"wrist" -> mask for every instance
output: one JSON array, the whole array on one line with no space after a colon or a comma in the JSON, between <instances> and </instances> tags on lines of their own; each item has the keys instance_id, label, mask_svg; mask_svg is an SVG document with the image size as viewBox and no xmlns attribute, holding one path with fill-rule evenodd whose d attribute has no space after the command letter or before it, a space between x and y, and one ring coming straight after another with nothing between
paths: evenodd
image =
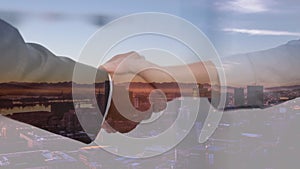
<instances>
[{"instance_id":1,"label":"wrist","mask_svg":"<svg viewBox=\"0 0 300 169\"><path fill-rule=\"evenodd\" d=\"M139 59L141 60L138 60L134 63L132 63L129 69L130 69L130 73L134 74L138 74L143 71L150 68L159 69L161 68L157 65L147 61L148 60L143 59Z\"/></svg>"}]
</instances>

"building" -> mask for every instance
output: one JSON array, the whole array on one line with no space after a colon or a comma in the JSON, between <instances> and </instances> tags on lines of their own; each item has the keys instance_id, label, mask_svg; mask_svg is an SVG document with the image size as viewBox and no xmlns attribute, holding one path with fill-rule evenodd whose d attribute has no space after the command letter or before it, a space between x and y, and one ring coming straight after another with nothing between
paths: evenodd
<instances>
[{"instance_id":1,"label":"building","mask_svg":"<svg viewBox=\"0 0 300 169\"><path fill-rule=\"evenodd\" d=\"M263 86L248 86L247 89L247 105L253 107L262 107L264 102L262 101L264 101L264 97L263 90L264 90Z\"/></svg>"},{"instance_id":2,"label":"building","mask_svg":"<svg viewBox=\"0 0 300 169\"><path fill-rule=\"evenodd\" d=\"M238 107L243 106L244 106L245 102L245 99L244 88L234 88L234 105Z\"/></svg>"}]
</instances>

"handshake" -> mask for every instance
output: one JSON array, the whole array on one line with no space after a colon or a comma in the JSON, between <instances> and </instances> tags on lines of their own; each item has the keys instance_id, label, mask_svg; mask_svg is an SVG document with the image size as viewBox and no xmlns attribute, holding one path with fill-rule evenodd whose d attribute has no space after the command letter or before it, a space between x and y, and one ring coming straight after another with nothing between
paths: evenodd
<instances>
[{"instance_id":1,"label":"handshake","mask_svg":"<svg viewBox=\"0 0 300 169\"><path fill-rule=\"evenodd\" d=\"M192 81L201 84L207 83L218 86L219 80L215 66L210 62L198 62L187 65L175 66L169 66L165 67L157 65L148 61L142 56L135 52L128 52L130 53L121 54L114 57L99 68L105 70L112 76L113 86L112 101L102 127L104 129L109 133L115 132L126 133L136 128L141 121L149 119L152 115L154 113L162 111L167 107L167 102L182 96L180 89L180 84L188 83ZM186 96L193 96L193 89L190 89L190 94L185 92ZM195 96L200 96L199 93ZM172 91L169 90L171 87Z\"/></svg>"}]
</instances>

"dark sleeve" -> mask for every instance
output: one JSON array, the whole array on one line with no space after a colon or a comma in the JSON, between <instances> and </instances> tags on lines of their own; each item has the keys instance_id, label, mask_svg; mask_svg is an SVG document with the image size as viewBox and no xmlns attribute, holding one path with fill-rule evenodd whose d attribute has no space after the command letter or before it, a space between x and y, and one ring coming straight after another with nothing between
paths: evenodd
<instances>
[{"instance_id":1,"label":"dark sleeve","mask_svg":"<svg viewBox=\"0 0 300 169\"><path fill-rule=\"evenodd\" d=\"M75 63L74 61L65 57L58 57L42 46L37 44L29 43L25 43L23 39L18 30L7 23L1 20L0 21L0 43L1 59L0 66L1 82L14 81L20 82L25 81L29 81L40 82L44 81L51 82L67 81L71 81L73 70Z\"/></svg>"},{"instance_id":2,"label":"dark sleeve","mask_svg":"<svg viewBox=\"0 0 300 169\"><path fill-rule=\"evenodd\" d=\"M2 110L1 114L10 118L41 128L54 133L58 134L87 143L93 141L99 132L108 101L109 84L108 86L109 78L107 72L78 63L66 57L58 57L41 45L32 43L25 43L18 30L4 21L0 19L0 89L2 90L0 98L0 106L3 110L18 106L22 107L37 104L48 107L48 111L44 110L39 111L22 113L18 112L12 112L8 113ZM81 89L82 93L77 94L84 100L88 100L89 104L93 105L93 108L79 108L75 111L75 105L80 105L80 100L75 103L72 93L72 87L74 84L72 80L74 68L76 64L82 69L84 73L90 73L97 72L95 77L96 85L92 84L76 84L75 86ZM19 95L17 101L12 99L11 95ZM96 95L95 99L89 98L88 93ZM100 110L101 113L94 113Z\"/></svg>"}]
</instances>

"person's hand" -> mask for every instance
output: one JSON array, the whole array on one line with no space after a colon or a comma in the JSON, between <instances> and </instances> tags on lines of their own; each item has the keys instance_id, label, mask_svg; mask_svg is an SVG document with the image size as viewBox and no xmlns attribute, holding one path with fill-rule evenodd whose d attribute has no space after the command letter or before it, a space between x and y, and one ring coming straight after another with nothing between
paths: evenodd
<instances>
[{"instance_id":1,"label":"person's hand","mask_svg":"<svg viewBox=\"0 0 300 169\"><path fill-rule=\"evenodd\" d=\"M128 52L130 53L121 54L116 56L111 59L106 63L99 68L105 69L105 70L112 75L112 79L114 83L113 89L112 100L109 110L102 127L104 129L109 133L114 132L126 133L132 131L141 121L151 118L152 113L161 111L165 109L167 101L164 94L156 89L153 85L138 75L138 70L142 67L147 67L148 63L142 56L135 52ZM144 88L143 92L137 92L135 88L135 84L139 84L139 88Z\"/></svg>"},{"instance_id":2,"label":"person's hand","mask_svg":"<svg viewBox=\"0 0 300 169\"><path fill-rule=\"evenodd\" d=\"M118 82L118 81L122 81L122 76L117 77L120 75L129 74L138 75L150 84L150 83L155 82L161 83L166 82L171 82L176 83L176 80L172 77L175 77L176 74L172 71L167 70L166 67L162 67L158 65L148 61L142 56L140 55L136 52L127 52L129 53L120 54L115 56L103 65L99 67L105 70L112 75L113 79ZM184 76L186 77L186 73ZM154 88L158 88L156 87L154 86ZM116 78L114 77L117 76Z\"/></svg>"},{"instance_id":3,"label":"person's hand","mask_svg":"<svg viewBox=\"0 0 300 169\"><path fill-rule=\"evenodd\" d=\"M103 65L100 67L106 70L109 73L113 75L118 74L126 74L130 73L133 74L137 74L138 67L136 66L141 65L145 67L146 67L148 63L147 62L144 57L135 52L127 52L129 53L120 54L115 56Z\"/></svg>"},{"instance_id":4,"label":"person's hand","mask_svg":"<svg viewBox=\"0 0 300 169\"><path fill-rule=\"evenodd\" d=\"M148 61L142 56L135 52L128 52L130 53L120 54L114 57L99 68L104 69L111 74L114 85L113 90L112 102L106 119L102 127L108 132L118 132L125 133L132 130L143 120L145 120L151 117L152 113L161 111L165 109L167 105L167 101L170 101L176 97L180 97L179 86L173 77L174 74L163 67L161 67ZM174 92L166 98L168 92L162 84L164 82L178 92L174 96Z\"/></svg>"},{"instance_id":5,"label":"person's hand","mask_svg":"<svg viewBox=\"0 0 300 169\"><path fill-rule=\"evenodd\" d=\"M166 99L162 93L154 90L153 86L146 82L140 77L137 74L132 80L133 82L126 82L114 84L113 88L112 101L109 110L102 127L104 129L109 133L114 132L127 133L134 129L141 121L149 119L154 112L158 112L166 108ZM135 84L138 84L139 88L143 88L143 92L135 92L136 88ZM122 76L123 80L127 77L123 77ZM140 83L132 83L134 82L138 82ZM123 76L128 76L126 75L120 75Z\"/></svg>"}]
</instances>

